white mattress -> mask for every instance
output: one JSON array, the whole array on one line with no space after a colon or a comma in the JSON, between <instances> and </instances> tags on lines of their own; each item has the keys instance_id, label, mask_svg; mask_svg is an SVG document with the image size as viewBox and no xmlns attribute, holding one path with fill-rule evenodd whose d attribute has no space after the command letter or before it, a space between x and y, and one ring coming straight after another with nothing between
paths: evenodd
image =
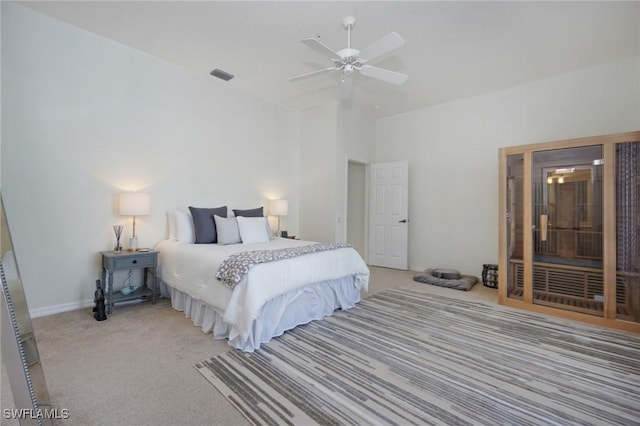
<instances>
[{"instance_id":1,"label":"white mattress","mask_svg":"<svg viewBox=\"0 0 640 426\"><path fill-rule=\"evenodd\" d=\"M215 278L216 272L222 261L230 255L241 251L275 249L311 244L313 242L279 238L266 243L222 245L212 244L188 244L170 240L163 240L154 247L159 251L159 275L163 282L195 299L213 307L223 315L223 319L231 328L229 339L237 338L244 339L249 337L253 322L258 318L261 308L267 301L309 284L338 279L348 276L355 276L355 284L358 289L368 289L369 269L354 248L344 248L313 253L284 260L264 263L254 266L233 291L227 286Z\"/></svg>"}]
</instances>

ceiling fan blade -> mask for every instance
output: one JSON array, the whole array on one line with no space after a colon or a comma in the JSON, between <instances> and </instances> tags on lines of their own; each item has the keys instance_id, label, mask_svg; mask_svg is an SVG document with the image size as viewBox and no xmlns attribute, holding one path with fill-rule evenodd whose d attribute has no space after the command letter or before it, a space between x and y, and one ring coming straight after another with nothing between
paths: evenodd
<instances>
[{"instance_id":1,"label":"ceiling fan blade","mask_svg":"<svg viewBox=\"0 0 640 426\"><path fill-rule=\"evenodd\" d=\"M337 69L338 68L332 67L328 67L330 68L326 68L314 71L300 75L292 77L291 76L288 80L292 82L308 78L313 77L320 74L333 71Z\"/></svg>"},{"instance_id":2,"label":"ceiling fan blade","mask_svg":"<svg viewBox=\"0 0 640 426\"><path fill-rule=\"evenodd\" d=\"M367 65L363 65L360 71L361 74L370 77L384 81L392 84L401 85L408 79L408 75L401 73L377 67Z\"/></svg>"},{"instance_id":3,"label":"ceiling fan blade","mask_svg":"<svg viewBox=\"0 0 640 426\"><path fill-rule=\"evenodd\" d=\"M359 56L362 62L368 62L376 59L404 45L405 41L401 36L394 32L392 32L375 43L361 51Z\"/></svg>"},{"instance_id":4,"label":"ceiling fan blade","mask_svg":"<svg viewBox=\"0 0 640 426\"><path fill-rule=\"evenodd\" d=\"M328 47L315 38L308 38L300 41L304 44L309 47L330 58L335 60L340 58L337 52Z\"/></svg>"}]
</instances>

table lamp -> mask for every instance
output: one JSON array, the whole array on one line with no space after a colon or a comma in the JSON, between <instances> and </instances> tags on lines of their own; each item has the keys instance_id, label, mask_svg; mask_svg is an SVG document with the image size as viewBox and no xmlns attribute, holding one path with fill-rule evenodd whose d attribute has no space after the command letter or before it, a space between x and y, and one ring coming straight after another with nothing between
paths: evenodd
<instances>
[{"instance_id":1,"label":"table lamp","mask_svg":"<svg viewBox=\"0 0 640 426\"><path fill-rule=\"evenodd\" d=\"M136 216L146 215L150 214L150 194L141 192L121 192L119 198L119 215L133 216L133 232L129 242L129 251L137 251L138 247L138 241L135 230L136 222Z\"/></svg>"},{"instance_id":2,"label":"table lamp","mask_svg":"<svg viewBox=\"0 0 640 426\"><path fill-rule=\"evenodd\" d=\"M278 217L278 224L276 234L276 236L280 236L281 232L280 227L280 217L288 215L288 200L270 200L270 214Z\"/></svg>"}]
</instances>

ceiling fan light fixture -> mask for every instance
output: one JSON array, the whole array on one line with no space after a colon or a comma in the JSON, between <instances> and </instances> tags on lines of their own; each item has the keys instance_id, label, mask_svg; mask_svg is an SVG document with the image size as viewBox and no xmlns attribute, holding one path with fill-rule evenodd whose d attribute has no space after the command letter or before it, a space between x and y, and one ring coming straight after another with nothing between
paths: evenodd
<instances>
[{"instance_id":1,"label":"ceiling fan light fixture","mask_svg":"<svg viewBox=\"0 0 640 426\"><path fill-rule=\"evenodd\" d=\"M363 50L359 50L351 47L351 31L355 24L356 20L353 16L348 16L343 19L343 24L347 32L347 47L336 51L325 45L316 38L308 38L301 41L305 45L315 50L333 61L334 66L291 77L289 81L296 81L335 71L342 71L342 79L344 83L345 77L349 78L354 74L354 70L365 76L401 86L408 78L406 74L371 66L367 64L395 50L404 45L404 39L395 32L389 34Z\"/></svg>"}]
</instances>

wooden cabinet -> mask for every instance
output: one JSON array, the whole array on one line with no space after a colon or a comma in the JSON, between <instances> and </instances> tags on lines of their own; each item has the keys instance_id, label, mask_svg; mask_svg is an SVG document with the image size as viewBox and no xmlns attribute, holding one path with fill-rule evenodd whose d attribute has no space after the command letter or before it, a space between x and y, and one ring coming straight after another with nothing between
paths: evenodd
<instances>
[{"instance_id":1,"label":"wooden cabinet","mask_svg":"<svg viewBox=\"0 0 640 426\"><path fill-rule=\"evenodd\" d=\"M124 251L120 252L108 251L101 252L102 260L102 273L101 278L102 286L105 296L105 303L108 315L112 313L113 305L119 302L145 298L150 299L152 304L155 304L155 299L158 291L157 278L157 260L158 252L152 250L148 251ZM135 269L143 269L142 287L133 289L126 293L113 291L113 276L115 271L122 270L132 270Z\"/></svg>"},{"instance_id":2,"label":"wooden cabinet","mask_svg":"<svg viewBox=\"0 0 640 426\"><path fill-rule=\"evenodd\" d=\"M621 134L500 148L499 219L499 300L502 304L640 332L640 131Z\"/></svg>"}]
</instances>

